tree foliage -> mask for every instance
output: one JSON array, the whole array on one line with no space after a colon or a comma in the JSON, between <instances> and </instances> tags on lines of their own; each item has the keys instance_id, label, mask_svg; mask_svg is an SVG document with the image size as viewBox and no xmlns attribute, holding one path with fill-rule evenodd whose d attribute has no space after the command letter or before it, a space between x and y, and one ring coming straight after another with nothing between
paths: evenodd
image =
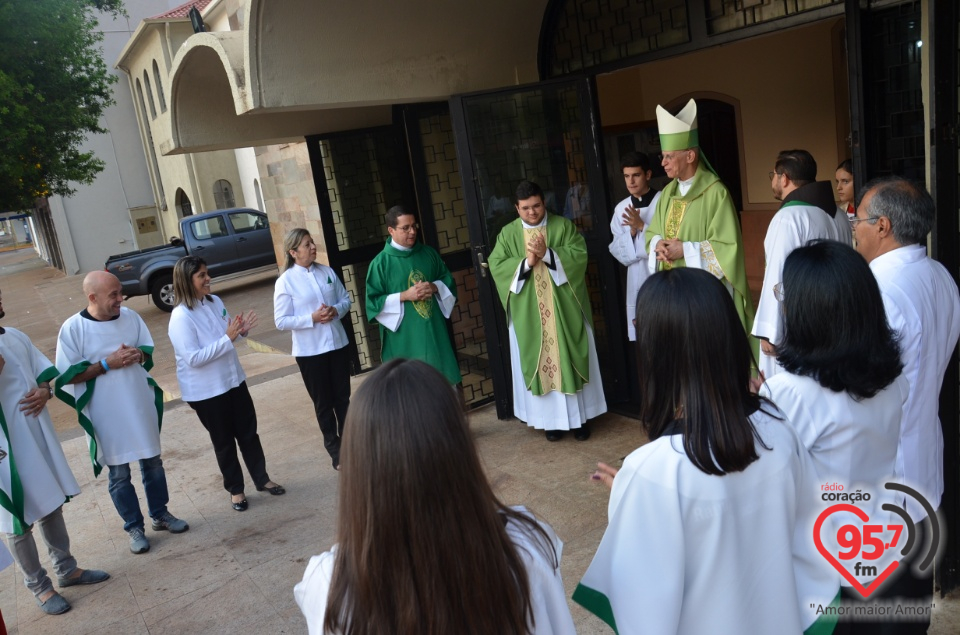
<instances>
[{"instance_id":1,"label":"tree foliage","mask_svg":"<svg viewBox=\"0 0 960 635\"><path fill-rule=\"evenodd\" d=\"M82 148L87 134L107 132L101 127L101 118L106 108L113 104L112 89L117 77L108 72L100 44L104 35L97 30L96 9L116 16L124 13L122 0L0 0L0 210L31 208L35 198L52 194L68 196L74 193L71 183L89 184L104 167L104 162Z\"/></svg>"}]
</instances>

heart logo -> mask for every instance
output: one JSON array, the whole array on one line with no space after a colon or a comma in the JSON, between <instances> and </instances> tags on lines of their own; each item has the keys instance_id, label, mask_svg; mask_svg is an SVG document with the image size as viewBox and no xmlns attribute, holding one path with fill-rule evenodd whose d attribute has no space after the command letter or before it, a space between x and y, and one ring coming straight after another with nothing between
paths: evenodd
<instances>
[{"instance_id":1,"label":"heart logo","mask_svg":"<svg viewBox=\"0 0 960 635\"><path fill-rule=\"evenodd\" d=\"M866 523L870 520L866 512L853 505L847 504L838 504L827 508L818 516L814 528L814 541L819 552L866 600L899 566L900 561L893 561L866 587L849 572L837 558L826 549L821 538L821 528L828 517L837 512L850 512Z\"/></svg>"}]
</instances>

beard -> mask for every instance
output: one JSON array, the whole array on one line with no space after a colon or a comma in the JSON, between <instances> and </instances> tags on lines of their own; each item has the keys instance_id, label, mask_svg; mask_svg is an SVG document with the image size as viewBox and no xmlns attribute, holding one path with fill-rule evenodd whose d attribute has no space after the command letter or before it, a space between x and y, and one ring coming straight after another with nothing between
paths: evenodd
<instances>
[{"instance_id":1,"label":"beard","mask_svg":"<svg viewBox=\"0 0 960 635\"><path fill-rule=\"evenodd\" d=\"M0 309L0 319L2 319L5 315L5 311L4 313L3 309Z\"/></svg>"}]
</instances>

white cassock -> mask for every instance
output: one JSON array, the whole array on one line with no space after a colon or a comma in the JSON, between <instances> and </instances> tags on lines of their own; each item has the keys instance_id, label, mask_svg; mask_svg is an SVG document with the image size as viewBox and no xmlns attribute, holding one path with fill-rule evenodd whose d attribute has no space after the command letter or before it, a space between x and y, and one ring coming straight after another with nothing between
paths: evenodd
<instances>
[{"instance_id":1,"label":"white cassock","mask_svg":"<svg viewBox=\"0 0 960 635\"><path fill-rule=\"evenodd\" d=\"M909 245L883 254L869 263L879 285L889 325L899 334L904 373L910 385L910 393L904 406L897 463L897 472L903 483L919 491L936 510L943 494L943 437L938 414L940 390L946 368L960 335L960 292L945 266L927 257L925 246ZM908 514L917 523L928 515L921 505L908 495L906 501Z\"/></svg>"},{"instance_id":2,"label":"white cassock","mask_svg":"<svg viewBox=\"0 0 960 635\"><path fill-rule=\"evenodd\" d=\"M601 375L592 328L584 317L588 343L588 367L591 380L583 385L582 390L572 395L553 390L537 397L527 388L523 376L518 342L512 316L508 310L508 325L512 374L514 409L514 415L530 427L546 430L570 430L579 428L590 419L605 413L607 409L601 381ZM556 287L568 283L561 260L554 250L548 250L545 261L552 256L555 268L547 267ZM526 280L519 278L525 261L521 261L514 275L510 288L511 293L519 294ZM536 227L521 220L523 228ZM537 226L546 225L547 215Z\"/></svg>"},{"instance_id":3,"label":"white cassock","mask_svg":"<svg viewBox=\"0 0 960 635\"><path fill-rule=\"evenodd\" d=\"M14 507L22 511L21 524L31 525L63 505L67 498L80 494L80 488L68 464L46 407L36 416L25 415L20 409L19 401L40 382L53 380L57 374L55 367L31 342L27 336L15 329L7 328L0 338L0 351L5 363L0 375L0 399L5 427L0 443L4 455L0 460L0 487ZM4 503L0 508L0 532L17 533L12 513ZM14 487L14 476L18 477L19 487ZM16 474L12 471L15 462Z\"/></svg>"},{"instance_id":4,"label":"white cassock","mask_svg":"<svg viewBox=\"0 0 960 635\"><path fill-rule=\"evenodd\" d=\"M528 577L530 601L536 628L529 635L577 635L569 609L559 567L555 568L542 552L540 543L532 543L530 536L514 520L507 520L506 531L523 563ZM336 545L332 550L310 559L302 580L294 588L295 599L306 619L309 635L325 635L323 624L336 553ZM549 525L537 521L550 539L559 563L561 557L563 544ZM518 511L530 515L524 507L512 507Z\"/></svg>"},{"instance_id":5,"label":"white cassock","mask_svg":"<svg viewBox=\"0 0 960 635\"><path fill-rule=\"evenodd\" d=\"M870 493L870 499L856 502L856 506L867 513L871 523L883 525L902 524L902 519L881 510L883 504L897 502L884 485L899 480L896 475L897 448L901 425L901 410L908 397L909 383L903 375L873 397L858 401L845 392L835 392L822 386L814 379L781 371L762 385L760 394L772 400L786 416L810 454L820 484L841 484L843 494ZM830 553L838 553L840 548L836 541L837 531L842 524L855 520L852 515L839 514L830 516L833 530L823 529L820 536ZM843 586L850 585L841 577ZM823 502L824 507L835 503ZM871 579L863 579L865 585Z\"/></svg>"},{"instance_id":6,"label":"white cassock","mask_svg":"<svg viewBox=\"0 0 960 635\"><path fill-rule=\"evenodd\" d=\"M114 369L95 378L93 395L77 415L87 434L96 473L99 466L123 465L133 461L158 456L161 451L159 431L162 408L162 393L144 367L135 365ZM60 385L87 368L84 362L96 364L110 355L123 344L143 350L152 356L153 340L146 325L137 313L122 306L119 315L115 320L97 321L75 314L66 320L60 329L57 348L58 390L67 393L62 398L71 406L71 401L83 403L90 382ZM87 428L85 421L92 424L92 430Z\"/></svg>"},{"instance_id":7,"label":"white cassock","mask_svg":"<svg viewBox=\"0 0 960 635\"><path fill-rule=\"evenodd\" d=\"M639 214L645 228L632 237L630 227L623 225L626 208L632 204L632 197L628 196L616 206L610 225L613 238L609 246L609 251L614 258L627 268L626 295L626 307L628 339L635 342L636 336L633 321L636 314L636 299L638 291L650 274L646 263L647 255L645 244L646 226L650 223L655 213L660 192L657 192L647 207L638 208Z\"/></svg>"},{"instance_id":8,"label":"white cassock","mask_svg":"<svg viewBox=\"0 0 960 635\"><path fill-rule=\"evenodd\" d=\"M817 552L811 535L819 490L813 465L794 430L787 423L761 411L749 417L768 449L755 445L760 458L740 472L719 476L704 474L685 456L681 435L664 435L629 454L613 482L608 509L609 524L594 558L572 598L609 623L620 635L645 634L762 633L799 634L817 619L810 604L827 606L838 594L840 577Z\"/></svg>"},{"instance_id":9,"label":"white cassock","mask_svg":"<svg viewBox=\"0 0 960 635\"><path fill-rule=\"evenodd\" d=\"M780 341L782 328L780 302L775 298L774 287L781 282L784 262L789 254L795 249L814 239L839 240L838 228L833 218L816 206L791 202L783 205L770 222L764 242L765 260L765 270L760 298L751 334L759 338L764 338L776 346ZM775 357L761 351L758 365L765 378L769 379L782 370Z\"/></svg>"}]
</instances>

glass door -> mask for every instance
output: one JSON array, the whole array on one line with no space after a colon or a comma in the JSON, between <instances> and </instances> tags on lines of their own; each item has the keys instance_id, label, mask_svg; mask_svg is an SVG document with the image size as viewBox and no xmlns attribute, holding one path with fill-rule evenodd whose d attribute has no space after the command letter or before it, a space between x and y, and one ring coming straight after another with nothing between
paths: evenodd
<instances>
[{"instance_id":1,"label":"glass door","mask_svg":"<svg viewBox=\"0 0 960 635\"><path fill-rule=\"evenodd\" d=\"M548 82L480 94L455 96L450 100L473 256L491 361L498 416L504 418L513 415L510 375L510 357L505 315L485 262L501 229L517 217L512 196L518 183L525 178L536 182L544 189L548 212L565 216L575 223L586 240L589 258L587 281L593 311L595 337L607 402L612 405L627 400L626 349L618 334L624 332L616 271L607 249L610 240L608 203L604 183L594 92L589 78Z\"/></svg>"}]
</instances>

